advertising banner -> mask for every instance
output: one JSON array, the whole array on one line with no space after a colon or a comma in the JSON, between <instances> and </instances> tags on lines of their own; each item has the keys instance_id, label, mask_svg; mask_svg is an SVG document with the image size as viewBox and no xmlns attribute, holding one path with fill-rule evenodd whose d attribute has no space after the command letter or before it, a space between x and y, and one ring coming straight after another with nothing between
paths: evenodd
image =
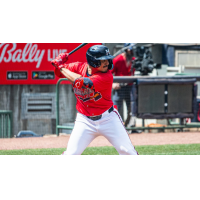
<instances>
[{"instance_id":1,"label":"advertising banner","mask_svg":"<svg viewBox=\"0 0 200 200\"><path fill-rule=\"evenodd\" d=\"M52 60L61 53L68 53L80 45L82 43L0 43L0 85L27 84L56 84L58 80L54 73L54 67L50 63L51 59ZM98 44L102 43L90 43L85 46L70 56L68 63L75 62L86 62L86 53L88 48L92 46Z\"/></svg>"}]
</instances>

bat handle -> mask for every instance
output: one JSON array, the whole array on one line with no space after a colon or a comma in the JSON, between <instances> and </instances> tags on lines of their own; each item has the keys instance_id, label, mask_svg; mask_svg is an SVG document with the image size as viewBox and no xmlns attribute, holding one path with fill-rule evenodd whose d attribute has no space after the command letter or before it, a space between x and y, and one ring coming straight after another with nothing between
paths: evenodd
<instances>
[{"instance_id":1,"label":"bat handle","mask_svg":"<svg viewBox=\"0 0 200 200\"><path fill-rule=\"evenodd\" d=\"M88 44L89 43L82 43L82 44L69 53L70 56L72 54L84 46Z\"/></svg>"}]
</instances>

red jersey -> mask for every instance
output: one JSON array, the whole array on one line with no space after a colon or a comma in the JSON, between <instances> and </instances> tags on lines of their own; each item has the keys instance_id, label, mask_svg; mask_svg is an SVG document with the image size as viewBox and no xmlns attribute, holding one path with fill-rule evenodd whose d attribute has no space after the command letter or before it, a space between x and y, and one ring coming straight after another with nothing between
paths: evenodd
<instances>
[{"instance_id":1,"label":"red jersey","mask_svg":"<svg viewBox=\"0 0 200 200\"><path fill-rule=\"evenodd\" d=\"M114 67L112 71L110 71L116 75L114 76L129 76L134 75L135 70L134 68L132 73L131 70L131 66L132 66L131 62L128 64L127 65L126 59L124 54L121 54L119 55L113 59L113 63ZM135 59L134 57L133 59Z\"/></svg>"},{"instance_id":2,"label":"red jersey","mask_svg":"<svg viewBox=\"0 0 200 200\"><path fill-rule=\"evenodd\" d=\"M92 89L88 88L83 88L85 87L79 88L73 86L74 92L77 99L76 109L81 113L87 116L95 116L100 115L113 106L113 103L111 97L113 78L113 76L109 69L106 73L98 72L90 76L87 75L87 69L88 65L87 61L86 63L77 62L75 63L66 64L65 67L66 68L75 73L79 74L83 77L86 77L91 80L93 85ZM57 76L61 78L65 78L65 77L56 67L54 71Z\"/></svg>"}]
</instances>

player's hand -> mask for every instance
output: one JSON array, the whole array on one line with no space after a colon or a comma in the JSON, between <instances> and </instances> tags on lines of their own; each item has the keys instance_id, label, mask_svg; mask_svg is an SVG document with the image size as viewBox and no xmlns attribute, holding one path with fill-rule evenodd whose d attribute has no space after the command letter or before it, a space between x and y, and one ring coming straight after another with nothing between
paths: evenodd
<instances>
[{"instance_id":1,"label":"player's hand","mask_svg":"<svg viewBox=\"0 0 200 200\"><path fill-rule=\"evenodd\" d=\"M121 88L119 83L113 83L112 88L115 90L117 90Z\"/></svg>"},{"instance_id":2,"label":"player's hand","mask_svg":"<svg viewBox=\"0 0 200 200\"><path fill-rule=\"evenodd\" d=\"M67 53L61 53L60 55L53 60L51 62L52 65L57 68L61 65L65 63L66 62L67 62L69 54Z\"/></svg>"}]
</instances>

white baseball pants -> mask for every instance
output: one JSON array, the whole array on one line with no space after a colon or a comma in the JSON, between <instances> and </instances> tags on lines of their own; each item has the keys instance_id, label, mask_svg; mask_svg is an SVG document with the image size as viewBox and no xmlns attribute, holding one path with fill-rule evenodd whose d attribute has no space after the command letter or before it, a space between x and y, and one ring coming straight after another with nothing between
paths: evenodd
<instances>
[{"instance_id":1,"label":"white baseball pants","mask_svg":"<svg viewBox=\"0 0 200 200\"><path fill-rule=\"evenodd\" d=\"M75 125L70 137L68 144L67 149L62 155L81 155L82 153L86 148L95 138L99 136L103 136L113 145L120 155L138 155L138 154L131 142L131 141L126 130L124 126L121 118L117 110L115 108L114 111L110 113L107 111L102 114L102 118L100 120L94 121L88 118L84 115L80 113L77 114L77 119L76 117Z\"/></svg>"}]
</instances>

